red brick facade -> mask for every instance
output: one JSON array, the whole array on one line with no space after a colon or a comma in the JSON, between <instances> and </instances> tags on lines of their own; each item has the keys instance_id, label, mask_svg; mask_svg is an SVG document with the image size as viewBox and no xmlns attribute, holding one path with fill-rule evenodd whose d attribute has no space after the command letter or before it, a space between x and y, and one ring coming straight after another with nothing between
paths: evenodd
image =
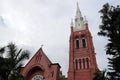
<instances>
[{"instance_id":1,"label":"red brick facade","mask_svg":"<svg viewBox=\"0 0 120 80\"><path fill-rule=\"evenodd\" d=\"M94 73L98 70L96 62L95 51L94 53L94 48L92 40L92 37L90 32L88 28L88 24L86 20L83 20L83 17L81 15L81 11L80 13L79 6L76 13L75 23L75 27L74 27L72 22L71 27L71 31L69 43L69 63L68 76L68 80L92 80L94 76Z\"/></svg>"},{"instance_id":2,"label":"red brick facade","mask_svg":"<svg viewBox=\"0 0 120 80\"><path fill-rule=\"evenodd\" d=\"M53 64L44 53L41 47L37 52L32 58L21 71L21 73L25 78L25 80L58 80L60 71L60 67L58 63L55 63Z\"/></svg>"}]
</instances>

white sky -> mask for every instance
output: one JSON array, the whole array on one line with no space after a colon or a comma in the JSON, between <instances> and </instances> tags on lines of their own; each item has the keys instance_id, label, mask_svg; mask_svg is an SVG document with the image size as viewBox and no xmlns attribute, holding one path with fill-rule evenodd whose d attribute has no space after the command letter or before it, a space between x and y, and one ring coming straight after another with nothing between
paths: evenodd
<instances>
[{"instance_id":1,"label":"white sky","mask_svg":"<svg viewBox=\"0 0 120 80\"><path fill-rule=\"evenodd\" d=\"M67 76L68 66L69 43L70 29L70 24L72 17L74 20L75 16L76 8L76 3L78 2L83 18L85 15L88 21L89 27L93 37L93 41L95 49L97 62L99 69L103 69L107 68L107 60L105 54L105 48L106 41L103 37L97 36L97 32L100 31L98 27L100 23L100 14L97 12L103 7L101 6L107 2L113 5L115 5L120 4L120 0L89 0L91 1L85 0L0 0L0 46L3 46L10 42L14 42L19 46L25 49L27 49L31 51L30 59L41 46L43 43L43 49L46 54L53 63L58 63L60 64L62 68L60 69L64 72L62 73Z\"/></svg>"}]
</instances>

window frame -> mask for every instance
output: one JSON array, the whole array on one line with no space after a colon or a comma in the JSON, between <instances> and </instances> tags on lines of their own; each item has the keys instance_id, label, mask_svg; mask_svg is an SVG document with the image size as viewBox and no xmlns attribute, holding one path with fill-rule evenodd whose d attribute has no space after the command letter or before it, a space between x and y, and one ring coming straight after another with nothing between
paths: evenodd
<instances>
[{"instance_id":1,"label":"window frame","mask_svg":"<svg viewBox=\"0 0 120 80\"><path fill-rule=\"evenodd\" d=\"M82 44L82 47L85 48L87 47L86 37L85 39L84 36L81 40ZM83 42L83 40L84 40L84 41Z\"/></svg>"},{"instance_id":2,"label":"window frame","mask_svg":"<svg viewBox=\"0 0 120 80\"><path fill-rule=\"evenodd\" d=\"M80 48L80 42L79 38L76 38L75 41L75 47L76 49Z\"/></svg>"}]
</instances>

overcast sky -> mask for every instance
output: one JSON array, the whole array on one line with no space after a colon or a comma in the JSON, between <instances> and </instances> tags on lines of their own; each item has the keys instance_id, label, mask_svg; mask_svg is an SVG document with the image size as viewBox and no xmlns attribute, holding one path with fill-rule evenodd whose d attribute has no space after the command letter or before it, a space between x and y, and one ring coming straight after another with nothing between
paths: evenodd
<instances>
[{"instance_id":1,"label":"overcast sky","mask_svg":"<svg viewBox=\"0 0 120 80\"><path fill-rule=\"evenodd\" d=\"M100 31L98 27L100 23L100 15L98 12L102 7L102 5L108 2L109 3L113 5L115 5L120 4L120 0L72 0L0 0L0 46L3 46L10 42L15 42L18 46L31 51L30 59L35 53L43 44L43 49L45 53L53 63L58 63L62 66L61 70L62 70L64 75L67 75L68 68L69 46L70 26L71 19L73 19L74 20L76 12L77 3L78 1L79 5L83 18L85 15L88 21L89 27L93 37L93 41L95 49L97 62L99 69L103 69L107 68L107 60L105 54L105 49L106 39L104 39L104 37L97 36L97 32Z\"/></svg>"}]
</instances>

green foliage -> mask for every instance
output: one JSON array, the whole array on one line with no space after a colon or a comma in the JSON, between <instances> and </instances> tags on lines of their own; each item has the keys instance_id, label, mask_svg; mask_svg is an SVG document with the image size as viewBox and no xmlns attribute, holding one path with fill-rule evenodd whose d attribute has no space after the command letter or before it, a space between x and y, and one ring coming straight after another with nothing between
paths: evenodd
<instances>
[{"instance_id":1,"label":"green foliage","mask_svg":"<svg viewBox=\"0 0 120 80\"><path fill-rule=\"evenodd\" d=\"M109 75L111 76L112 80L114 79L116 80L118 77L120 80L120 40L119 42L120 38L120 8L118 5L117 7L111 6L107 3L108 4L103 5L103 9L100 10L102 22L103 23L99 26L100 30L98 33L98 35L100 35L108 38L108 42L106 46L106 54L111 55L112 55L112 58L108 58L109 62L109 65L107 66L111 67L108 69L110 70Z\"/></svg>"},{"instance_id":2,"label":"green foliage","mask_svg":"<svg viewBox=\"0 0 120 80\"><path fill-rule=\"evenodd\" d=\"M105 80L105 77L104 76L106 71L105 70L101 71L100 70L95 73L95 78L94 76L93 80Z\"/></svg>"},{"instance_id":3,"label":"green foliage","mask_svg":"<svg viewBox=\"0 0 120 80\"><path fill-rule=\"evenodd\" d=\"M24 79L20 73L20 69L23 65L23 61L27 59L29 59L29 51L20 49L18 49L14 43L9 43L8 45L0 49L0 66L1 64L0 69L0 80L24 80Z\"/></svg>"},{"instance_id":4,"label":"green foliage","mask_svg":"<svg viewBox=\"0 0 120 80\"><path fill-rule=\"evenodd\" d=\"M65 76L61 76L59 80L67 80L67 78Z\"/></svg>"},{"instance_id":5,"label":"green foliage","mask_svg":"<svg viewBox=\"0 0 120 80\"><path fill-rule=\"evenodd\" d=\"M103 6L103 9L100 10L101 15L102 14L101 18L102 20L102 24L100 26L100 32L98 32L98 36L99 35L107 37L109 42L106 47L107 49L106 48L107 52L105 53L112 55L114 55L119 54L120 56L120 40L119 42L120 36L120 10L119 6L116 7L110 6L108 3Z\"/></svg>"}]
</instances>

